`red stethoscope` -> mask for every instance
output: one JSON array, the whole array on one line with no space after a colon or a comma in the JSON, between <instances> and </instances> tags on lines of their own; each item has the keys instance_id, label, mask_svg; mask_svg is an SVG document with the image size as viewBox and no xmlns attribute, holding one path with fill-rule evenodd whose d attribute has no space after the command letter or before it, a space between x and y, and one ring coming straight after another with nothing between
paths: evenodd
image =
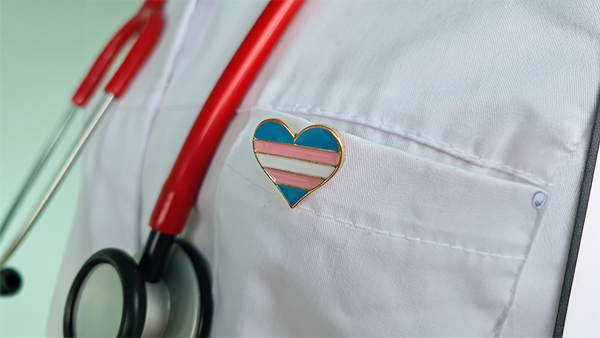
<instances>
[{"instance_id":1,"label":"red stethoscope","mask_svg":"<svg viewBox=\"0 0 600 338\"><path fill-rule=\"evenodd\" d=\"M272 49L305 0L271 0L237 51L206 101L185 142L158 199L150 221L152 230L144 249L133 258L119 249L103 249L89 258L77 275L69 293L64 315L64 336L108 336L131 337L178 336L197 337L207 336L210 331L213 309L210 275L206 260L193 246L176 237L183 229L203 177L219 142L235 110ZM0 230L0 239L14 213L78 108L84 108L115 58L131 38L138 37L130 52L105 89L105 93L69 156L28 221L0 260L0 267L5 263L29 231L96 126L112 102L122 96L158 41L164 25L163 8L166 0L146 0L139 12L116 33L101 53L73 97L73 105L66 114L61 125L37 162L2 223ZM582 185L556 322L554 336L562 337L580 240L588 208L588 202L593 183L598 184L593 173L600 145L600 105L598 105ZM18 287L18 275L10 269L2 269L2 282L0 294L15 292Z\"/></svg>"},{"instance_id":2,"label":"red stethoscope","mask_svg":"<svg viewBox=\"0 0 600 338\"><path fill-rule=\"evenodd\" d=\"M272 0L266 7L234 55L207 99L194 124L161 191L150 220L151 232L144 248L133 258L120 249L103 249L89 258L77 275L71 287L65 309L63 326L65 336L103 336L136 337L177 336L200 337L209 335L213 309L209 268L203 256L191 245L176 236L182 232L206 171L231 118L269 54L305 0ZM131 38L138 36L130 51L106 87L104 94L67 159L30 218L1 259L1 266L5 263L28 232L104 114L114 101L121 97L150 54L160 37L164 24L163 8L166 0L146 0L139 12L118 31L102 51L73 97L73 106L68 112L61 127L40 158L2 224L1 234L65 128L78 108L85 106L118 53Z\"/></svg>"}]
</instances>

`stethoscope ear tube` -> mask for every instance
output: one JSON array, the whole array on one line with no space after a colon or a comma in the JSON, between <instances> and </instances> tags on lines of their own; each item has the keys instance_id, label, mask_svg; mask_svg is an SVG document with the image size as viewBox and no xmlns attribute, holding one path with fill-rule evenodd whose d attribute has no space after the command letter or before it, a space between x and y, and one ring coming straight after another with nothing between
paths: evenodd
<instances>
[{"instance_id":1,"label":"stethoscope ear tube","mask_svg":"<svg viewBox=\"0 0 600 338\"><path fill-rule=\"evenodd\" d=\"M165 0L147 0L135 16L134 16L116 32L101 52L72 97L73 104L83 108L92 96L104 76L117 56L128 42L141 31L141 33L134 46L107 86L106 91L114 94L119 97L133 78L141 66L144 60L148 57L162 30L164 23L162 12Z\"/></svg>"},{"instance_id":2,"label":"stethoscope ear tube","mask_svg":"<svg viewBox=\"0 0 600 338\"><path fill-rule=\"evenodd\" d=\"M112 62L129 39L135 36L137 32L141 32L125 59L105 88L105 95L92 117L45 194L17 237L11 244L0 260L0 268L6 262L31 228L67 172L99 121L115 97L121 97L150 54L161 35L164 24L164 17L162 11L165 0L146 0L139 12L120 29L103 50L77 90L72 100L76 106L83 107L94 93L95 89ZM0 229L0 233L5 228L12 214L17 207L27 190L31 182L35 178L64 128L76 110L75 106L55 139L37 165L12 207L9 216Z\"/></svg>"},{"instance_id":3,"label":"stethoscope ear tube","mask_svg":"<svg viewBox=\"0 0 600 338\"><path fill-rule=\"evenodd\" d=\"M114 99L114 94L105 94L103 98L100 102L93 116L90 118L88 123L58 172L26 223L0 259L0 267L2 267L11 256L26 236L62 181L64 177L70 169L72 164L75 160L95 128Z\"/></svg>"},{"instance_id":4,"label":"stethoscope ear tube","mask_svg":"<svg viewBox=\"0 0 600 338\"><path fill-rule=\"evenodd\" d=\"M164 0L147 0L139 12L119 30L102 52L79 87L72 99L76 106L84 106L93 94L97 85L100 81L112 62L128 40L139 31L142 31L120 67L105 88L106 94L95 114L75 145L61 169L27 222L22 229L16 240L12 242L9 248L0 261L0 267L7 261L29 230L62 180L98 122L114 98L122 95L152 51L160 36L164 25L164 17L162 11ZM75 106L70 112L66 121L53 142L36 166L32 174L19 195L11 209L15 209L48 156L60 134L76 110ZM0 231L4 229L9 220L8 216Z\"/></svg>"},{"instance_id":5,"label":"stethoscope ear tube","mask_svg":"<svg viewBox=\"0 0 600 338\"><path fill-rule=\"evenodd\" d=\"M0 227L0 240L2 239L4 234L10 223L12 218L19 207L21 202L29 190L37 176L44 166L64 132L70 124L78 109L78 105L72 105L66 112L53 135L46 144L45 148L38 158L34 166L25 182L21 187L17 196L13 201L7 213L4 218Z\"/></svg>"}]
</instances>

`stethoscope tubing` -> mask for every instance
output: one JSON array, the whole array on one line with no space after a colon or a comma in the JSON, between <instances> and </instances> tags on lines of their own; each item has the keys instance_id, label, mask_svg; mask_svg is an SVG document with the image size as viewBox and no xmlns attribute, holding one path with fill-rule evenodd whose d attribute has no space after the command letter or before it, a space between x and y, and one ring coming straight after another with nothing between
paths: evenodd
<instances>
[{"instance_id":1,"label":"stethoscope tubing","mask_svg":"<svg viewBox=\"0 0 600 338\"><path fill-rule=\"evenodd\" d=\"M150 218L150 227L159 232L171 235L178 235L183 231L190 211L196 200L198 190L214 154L236 110L273 49L303 4L305 0L271 0L261 14L240 45L210 93L192 127L162 188Z\"/></svg>"},{"instance_id":2,"label":"stethoscope tubing","mask_svg":"<svg viewBox=\"0 0 600 338\"><path fill-rule=\"evenodd\" d=\"M133 79L147 59L162 33L164 25L163 7L166 0L146 0L138 12L122 26L103 49L75 93L72 99L74 106L69 112L66 119L45 151L38 161L12 205L0 229L0 236L4 232L22 200L41 169L78 108L83 108L92 96L110 66L129 40L138 37L123 62L105 87L105 94L66 160L27 221L0 260L0 267L2 267L23 240L56 190L60 183L106 110L115 97L120 98L125 92Z\"/></svg>"},{"instance_id":3,"label":"stethoscope tubing","mask_svg":"<svg viewBox=\"0 0 600 338\"><path fill-rule=\"evenodd\" d=\"M187 245L177 237L183 229L205 173L216 149L234 113L273 49L304 2L303 0L272 1L266 7L239 47L207 99L192 127L158 199L150 221L151 231L137 266L128 255L115 249L106 249L92 256L92 260L87 262L79 272L69 293L64 320L64 331L66 336L74 335L74 317L78 310L76 304L85 287L84 282L88 277L93 279L92 268L100 262L109 263L118 272L123 293L132 305L138 300L140 306L124 306L119 328L118 336L141 336L145 329L146 319L140 320L145 315L145 310L141 311L153 297L144 291L146 287L164 280L168 262L174 245L179 242L184 251ZM200 263L195 268L197 275L196 281L201 297L198 335L205 336L209 334L212 317L212 295L210 279L206 263L201 259L195 259ZM117 264L116 258L122 262L129 262L123 267ZM140 285L134 289L129 289L130 285ZM195 256L187 252L189 259Z\"/></svg>"}]
</instances>

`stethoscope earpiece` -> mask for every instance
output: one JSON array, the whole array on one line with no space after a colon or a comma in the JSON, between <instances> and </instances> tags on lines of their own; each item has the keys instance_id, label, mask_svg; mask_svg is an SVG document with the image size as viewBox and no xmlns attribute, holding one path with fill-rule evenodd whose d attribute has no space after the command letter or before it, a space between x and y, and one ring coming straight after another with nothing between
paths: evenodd
<instances>
[{"instance_id":1,"label":"stethoscope earpiece","mask_svg":"<svg viewBox=\"0 0 600 338\"><path fill-rule=\"evenodd\" d=\"M11 296L15 294L20 290L22 283L22 279L19 273L15 270L11 268L2 268L0 271L0 296Z\"/></svg>"},{"instance_id":2,"label":"stethoscope earpiece","mask_svg":"<svg viewBox=\"0 0 600 338\"><path fill-rule=\"evenodd\" d=\"M213 308L209 268L205 259L189 244L182 240L176 239L168 258L168 262L160 280L152 283L145 280L136 260L121 250L113 249L105 249L98 252L88 259L77 275L68 296L63 323L65 337L86 336L142 337L166 336L189 337L205 337L209 334Z\"/></svg>"}]
</instances>

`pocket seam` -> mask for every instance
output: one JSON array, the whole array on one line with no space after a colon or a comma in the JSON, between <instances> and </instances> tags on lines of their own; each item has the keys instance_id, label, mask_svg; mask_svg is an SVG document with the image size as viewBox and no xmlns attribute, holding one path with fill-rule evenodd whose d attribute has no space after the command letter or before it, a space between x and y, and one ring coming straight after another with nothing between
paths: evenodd
<instances>
[{"instance_id":1,"label":"pocket seam","mask_svg":"<svg viewBox=\"0 0 600 338\"><path fill-rule=\"evenodd\" d=\"M410 131L386 124L381 121L368 119L348 114L344 114L331 111L318 107L304 106L296 104L292 105L257 104L250 109L263 109L280 111L293 110L293 112L305 115L313 115L341 119L348 122L361 123L370 127L397 134L397 135L433 148L469 162L475 165L496 170L519 178L534 184L540 184L548 188L554 187L552 184L523 170L514 168L510 166L474 155L445 143L418 134ZM315 114L308 111L314 110L327 114Z\"/></svg>"},{"instance_id":2,"label":"pocket seam","mask_svg":"<svg viewBox=\"0 0 600 338\"><path fill-rule=\"evenodd\" d=\"M422 244L448 248L461 251L472 254L477 254L482 256L486 256L498 258L509 259L521 261L525 261L526 257L508 255L488 252L452 245L449 243L444 243L427 240L415 237L409 237L399 233L395 233L383 230L378 230L364 225L360 225L353 222L339 219L329 215L319 213L303 206L299 206L296 208L310 212L319 217L330 219L338 223L346 224L346 226L349 226L378 235L382 235L393 238L400 238L408 241L417 242ZM226 164L227 167L239 176L253 185L270 194L277 195L277 193L269 191L249 178L229 164Z\"/></svg>"}]
</instances>

